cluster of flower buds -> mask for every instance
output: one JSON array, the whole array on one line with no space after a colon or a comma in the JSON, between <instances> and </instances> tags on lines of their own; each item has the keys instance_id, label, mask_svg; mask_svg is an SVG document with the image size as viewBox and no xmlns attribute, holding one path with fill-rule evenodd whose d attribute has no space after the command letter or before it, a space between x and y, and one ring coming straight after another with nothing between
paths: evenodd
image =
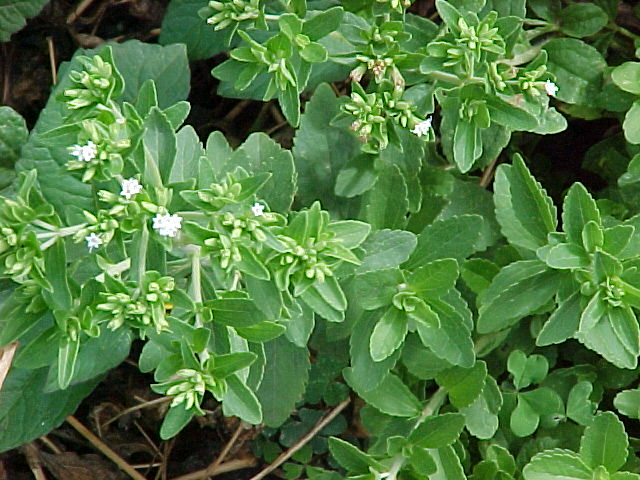
<instances>
[{"instance_id":1,"label":"cluster of flower buds","mask_svg":"<svg viewBox=\"0 0 640 480\"><path fill-rule=\"evenodd\" d=\"M145 275L140 287L136 289L115 281L110 282L111 291L101 293L104 302L97 305L97 310L105 313L109 328L114 330L125 324L131 327L142 329L152 325L156 331L160 332L168 328L166 317L166 305L170 304L171 294L175 287L175 282L173 278L168 276L160 276L159 272L148 271Z\"/></svg>"},{"instance_id":2,"label":"cluster of flower buds","mask_svg":"<svg viewBox=\"0 0 640 480\"><path fill-rule=\"evenodd\" d=\"M65 89L63 95L68 98L66 104L69 109L75 110L87 107L92 107L98 104L107 104L114 94L118 94L121 81L115 72L109 59L105 59L100 55L96 55L91 58L83 56L77 57L83 67L83 71L71 71L69 77L72 82L72 87ZM105 51L105 55L110 56L110 52Z\"/></svg>"},{"instance_id":3,"label":"cluster of flower buds","mask_svg":"<svg viewBox=\"0 0 640 480\"><path fill-rule=\"evenodd\" d=\"M404 13L405 10L411 6L413 0L375 0L379 4L387 4L388 8L396 12L400 13Z\"/></svg>"},{"instance_id":4,"label":"cluster of flower buds","mask_svg":"<svg viewBox=\"0 0 640 480\"><path fill-rule=\"evenodd\" d=\"M416 107L413 103L402 98L404 91L402 87L394 88L387 82L388 89L370 93L366 93L358 83L352 83L353 88L350 100L343 104L341 108L343 112L355 118L351 124L351 128L363 142L363 151L374 154L386 148L389 142L390 121L403 128L409 128L411 132L420 137L428 135L431 128L431 118L423 119L415 114Z\"/></svg>"},{"instance_id":5,"label":"cluster of flower buds","mask_svg":"<svg viewBox=\"0 0 640 480\"><path fill-rule=\"evenodd\" d=\"M213 0L208 2L208 7L203 8L199 13L205 18L207 23L214 26L215 31L221 30L233 25L243 22L251 21L257 19L261 13L259 0L227 0L217 1Z\"/></svg>"}]
</instances>

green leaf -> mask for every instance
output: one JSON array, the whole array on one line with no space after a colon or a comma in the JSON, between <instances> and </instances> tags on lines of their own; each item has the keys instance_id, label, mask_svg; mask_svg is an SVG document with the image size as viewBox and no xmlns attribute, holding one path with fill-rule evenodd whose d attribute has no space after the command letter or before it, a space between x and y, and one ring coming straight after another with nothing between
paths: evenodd
<instances>
[{"instance_id":1,"label":"green leaf","mask_svg":"<svg viewBox=\"0 0 640 480\"><path fill-rule=\"evenodd\" d=\"M371 225L375 229L381 229L385 228L394 229L402 229L406 223L406 218L409 207L407 185L398 165L391 165L390 167L380 172L376 182L372 189L367 192L364 202L364 208L365 218Z\"/></svg>"},{"instance_id":2,"label":"green leaf","mask_svg":"<svg viewBox=\"0 0 640 480\"><path fill-rule=\"evenodd\" d=\"M59 341L58 351L57 374L58 385L60 389L64 389L68 387L74 374L74 372L79 351L80 341L64 338Z\"/></svg>"},{"instance_id":3,"label":"green leaf","mask_svg":"<svg viewBox=\"0 0 640 480\"><path fill-rule=\"evenodd\" d=\"M153 79L156 87L160 109L165 109L186 98L189 92L190 84L190 71L185 46L180 44L165 46L146 43L135 40L130 40L121 44L115 44L111 46L115 63L125 82L125 88L121 98L124 101L134 102L137 97L140 87L149 79Z\"/></svg>"},{"instance_id":4,"label":"green leaf","mask_svg":"<svg viewBox=\"0 0 640 480\"><path fill-rule=\"evenodd\" d=\"M569 394L566 407L567 417L584 426L589 425L592 421L597 405L589 399L593 389L593 385L587 380L581 381L574 385Z\"/></svg>"},{"instance_id":5,"label":"green leaf","mask_svg":"<svg viewBox=\"0 0 640 480\"><path fill-rule=\"evenodd\" d=\"M309 101L305 105L305 111L301 118L300 126L296 131L293 141L294 145L292 151L298 176L299 189L298 194L301 204L310 204L317 199L322 199L324 207L331 209L342 206L343 201L337 199L334 193L334 186L338 172L350 158L355 158L360 148L357 140L344 129L330 125L331 119L339 113L338 101L334 92L328 84L320 84ZM367 156L366 161L370 166L373 162ZM345 194L341 192L336 186L336 191L340 196ZM375 181L374 175L369 187ZM340 144L340 148L334 147Z\"/></svg>"},{"instance_id":6,"label":"green leaf","mask_svg":"<svg viewBox=\"0 0 640 480\"><path fill-rule=\"evenodd\" d=\"M310 63L318 63L325 62L328 56L326 48L322 45L316 42L312 42L304 47L299 52L301 58Z\"/></svg>"},{"instance_id":7,"label":"green leaf","mask_svg":"<svg viewBox=\"0 0 640 480\"><path fill-rule=\"evenodd\" d=\"M386 376L375 388L365 391L355 389L355 383L350 370L344 369L343 374L347 384L356 390L356 393L361 397L369 404L383 413L396 417L412 417L418 415L421 410L421 406L420 402L404 383L398 377L391 373Z\"/></svg>"},{"instance_id":8,"label":"green leaf","mask_svg":"<svg viewBox=\"0 0 640 480\"><path fill-rule=\"evenodd\" d=\"M26 24L26 20L36 16L40 11L48 2L48 0L22 0L18 1L12 0L0 0L0 43L9 41L12 33L16 32L23 28Z\"/></svg>"},{"instance_id":9,"label":"green leaf","mask_svg":"<svg viewBox=\"0 0 640 480\"><path fill-rule=\"evenodd\" d=\"M258 196L266 202L272 211L287 212L291 206L296 189L296 178L293 157L289 151L280 147L275 141L262 132L258 132L250 135L232 157L226 166L230 172L238 166L243 167L254 176L263 173L271 174L270 178L259 191Z\"/></svg>"},{"instance_id":10,"label":"green leaf","mask_svg":"<svg viewBox=\"0 0 640 480\"><path fill-rule=\"evenodd\" d=\"M562 32L570 36L581 38L592 35L596 33L606 26L609 20L605 11L597 5L590 3L572 4L560 11L560 22Z\"/></svg>"},{"instance_id":11,"label":"green leaf","mask_svg":"<svg viewBox=\"0 0 640 480\"><path fill-rule=\"evenodd\" d=\"M479 298L479 314L477 329L479 333L491 333L512 326L522 318L534 312L548 302L557 291L560 278L557 272L550 270L541 262L537 260L526 260L512 263L500 271L493 280L489 288L483 291Z\"/></svg>"},{"instance_id":12,"label":"green leaf","mask_svg":"<svg viewBox=\"0 0 640 480\"><path fill-rule=\"evenodd\" d=\"M286 328L285 326L272 322L265 321L248 327L236 327L235 330L240 336L252 342L263 343L278 337L285 332Z\"/></svg>"},{"instance_id":13,"label":"green leaf","mask_svg":"<svg viewBox=\"0 0 640 480\"><path fill-rule=\"evenodd\" d=\"M401 360L411 374L422 380L429 380L434 378L440 372L450 367L450 363L437 357L432 351L423 345L417 334L408 333L403 346Z\"/></svg>"},{"instance_id":14,"label":"green leaf","mask_svg":"<svg viewBox=\"0 0 640 480\"><path fill-rule=\"evenodd\" d=\"M614 68L611 73L611 77L615 84L623 90L631 93L635 95L640 95L640 63L636 62L626 62Z\"/></svg>"},{"instance_id":15,"label":"green leaf","mask_svg":"<svg viewBox=\"0 0 640 480\"><path fill-rule=\"evenodd\" d=\"M476 398L472 404L460 410L465 418L465 425L469 433L481 439L488 439L492 438L498 429L499 424L498 415L502 406L502 396L494 378L489 375L485 378L485 383L481 395Z\"/></svg>"},{"instance_id":16,"label":"green leaf","mask_svg":"<svg viewBox=\"0 0 640 480\"><path fill-rule=\"evenodd\" d=\"M205 156L205 151L194 128L188 125L176 133L176 155L169 178L170 183L190 180L198 177L198 169L200 157Z\"/></svg>"},{"instance_id":17,"label":"green leaf","mask_svg":"<svg viewBox=\"0 0 640 480\"><path fill-rule=\"evenodd\" d=\"M492 122L502 125L513 131L533 131L539 124L538 118L525 110L514 105L516 102L515 98L502 97L491 95L486 95L484 99L487 105Z\"/></svg>"},{"instance_id":18,"label":"green leaf","mask_svg":"<svg viewBox=\"0 0 640 480\"><path fill-rule=\"evenodd\" d=\"M237 375L232 375L226 378L227 390L224 395L222 404L224 416L236 416L251 424L256 425L262 422L262 408L256 396Z\"/></svg>"},{"instance_id":19,"label":"green leaf","mask_svg":"<svg viewBox=\"0 0 640 480\"><path fill-rule=\"evenodd\" d=\"M482 154L482 142L479 129L474 123L458 119L454 132L453 145L453 153L455 162L461 173L465 173L472 169L475 162Z\"/></svg>"},{"instance_id":20,"label":"green leaf","mask_svg":"<svg viewBox=\"0 0 640 480\"><path fill-rule=\"evenodd\" d=\"M543 46L548 55L547 65L551 73L555 75L557 84L559 88L556 97L560 100L571 104L590 105L599 92L602 81L602 74L606 64L601 54L593 47L579 40L570 38L554 38Z\"/></svg>"},{"instance_id":21,"label":"green leaf","mask_svg":"<svg viewBox=\"0 0 640 480\"><path fill-rule=\"evenodd\" d=\"M189 60L197 60L211 57L226 49L230 36L230 29L224 29L217 31L198 15L198 11L207 5L207 1L199 0L174 0L168 4L167 11L163 19L159 41L163 45L182 43L186 44Z\"/></svg>"},{"instance_id":22,"label":"green leaf","mask_svg":"<svg viewBox=\"0 0 640 480\"><path fill-rule=\"evenodd\" d=\"M0 167L12 168L14 163L18 160L22 146L26 143L28 136L28 132L25 121L22 116L10 107L6 106L0 106ZM0 28L0 37L1 35L1 26Z\"/></svg>"},{"instance_id":23,"label":"green leaf","mask_svg":"<svg viewBox=\"0 0 640 480\"><path fill-rule=\"evenodd\" d=\"M586 189L581 183L575 183L569 190L563 204L563 211L562 215L563 229L567 234L568 240L577 245L583 245L582 238L582 232L588 222L592 221L601 226L601 220L599 211L595 201Z\"/></svg>"},{"instance_id":24,"label":"green leaf","mask_svg":"<svg viewBox=\"0 0 640 480\"><path fill-rule=\"evenodd\" d=\"M592 480L592 471L577 454L569 450L555 449L539 453L533 457L529 463L523 469L524 480Z\"/></svg>"},{"instance_id":25,"label":"green leaf","mask_svg":"<svg viewBox=\"0 0 640 480\"><path fill-rule=\"evenodd\" d=\"M458 439L465 423L464 416L459 413L447 413L428 417L412 431L408 439L410 443L426 448L440 448L450 445Z\"/></svg>"},{"instance_id":26,"label":"green leaf","mask_svg":"<svg viewBox=\"0 0 640 480\"><path fill-rule=\"evenodd\" d=\"M614 399L614 406L621 414L631 418L640 418L640 389L631 389L619 392Z\"/></svg>"},{"instance_id":27,"label":"green leaf","mask_svg":"<svg viewBox=\"0 0 640 480\"><path fill-rule=\"evenodd\" d=\"M569 338L571 338L578 329L581 313L582 315L581 296L580 292L575 292L562 302L549 318L539 333L536 341L536 345L543 346L562 343Z\"/></svg>"},{"instance_id":28,"label":"green leaf","mask_svg":"<svg viewBox=\"0 0 640 480\"><path fill-rule=\"evenodd\" d=\"M454 367L440 372L436 377L436 382L442 387L446 388L451 404L460 409L467 407L475 401L480 395L485 386L485 382L487 375L487 368L485 362L481 361L477 361L473 367L467 368Z\"/></svg>"},{"instance_id":29,"label":"green leaf","mask_svg":"<svg viewBox=\"0 0 640 480\"><path fill-rule=\"evenodd\" d=\"M219 298L205 302L206 306L212 309L214 316L214 321L234 327L249 327L266 319L261 312L256 306L252 300L245 298Z\"/></svg>"},{"instance_id":30,"label":"green leaf","mask_svg":"<svg viewBox=\"0 0 640 480\"><path fill-rule=\"evenodd\" d=\"M155 88L155 83L151 80L146 80L141 87L139 91L134 105L135 109L142 118L145 118L150 112L152 108L158 106L157 92Z\"/></svg>"},{"instance_id":31,"label":"green leaf","mask_svg":"<svg viewBox=\"0 0 640 480\"><path fill-rule=\"evenodd\" d=\"M544 260L549 267L556 269L586 269L590 264L589 257L582 247L572 243L561 243L554 246L549 249Z\"/></svg>"},{"instance_id":32,"label":"green leaf","mask_svg":"<svg viewBox=\"0 0 640 480\"><path fill-rule=\"evenodd\" d=\"M372 359L370 351L370 338L375 327L379 312L364 312L355 322L353 326L353 331L359 333L351 335L349 339L350 349L349 353L350 357L351 367L344 369L349 371L348 375L352 380L354 390L359 391L368 391L377 387L387 375L390 369L394 367L400 355L400 348L382 361L376 362Z\"/></svg>"},{"instance_id":33,"label":"green leaf","mask_svg":"<svg viewBox=\"0 0 640 480\"><path fill-rule=\"evenodd\" d=\"M356 270L356 274L361 274L374 271L393 268L398 266L407 260L416 246L417 242L416 236L411 232L399 230L389 230L385 229L376 232L369 236L365 242L360 246L366 251L360 265Z\"/></svg>"},{"instance_id":34,"label":"green leaf","mask_svg":"<svg viewBox=\"0 0 640 480\"><path fill-rule=\"evenodd\" d=\"M576 333L576 338L588 348L595 351L601 355L607 360L620 368L634 369L637 365L637 354L630 352L623 342L619 338L614 329L609 319L608 315L600 317L593 327L585 331L581 330Z\"/></svg>"},{"instance_id":35,"label":"green leaf","mask_svg":"<svg viewBox=\"0 0 640 480\"><path fill-rule=\"evenodd\" d=\"M366 310L373 310L390 305L394 295L398 292L398 287L404 280L402 273L397 267L392 269L380 270L359 275L355 277L353 286L354 296L353 300Z\"/></svg>"},{"instance_id":36,"label":"green leaf","mask_svg":"<svg viewBox=\"0 0 640 480\"><path fill-rule=\"evenodd\" d=\"M549 366L546 357L536 354L528 356L520 350L513 350L508 357L507 365L507 369L512 375L515 388L519 390L527 387L532 384L538 384L542 382L548 373Z\"/></svg>"},{"instance_id":37,"label":"green leaf","mask_svg":"<svg viewBox=\"0 0 640 480\"><path fill-rule=\"evenodd\" d=\"M413 253L405 265L412 270L419 268L434 260L449 258L453 258L460 262L476 251L476 247L483 221L479 215L462 215L437 221L425 228L417 237L417 245Z\"/></svg>"},{"instance_id":38,"label":"green leaf","mask_svg":"<svg viewBox=\"0 0 640 480\"><path fill-rule=\"evenodd\" d=\"M278 427L288 418L296 403L302 398L308 378L310 365L308 352L306 348L301 348L294 345L282 336L264 344L265 350L265 369L262 381L256 392L257 398L262 406L263 416L263 422L270 427Z\"/></svg>"},{"instance_id":39,"label":"green leaf","mask_svg":"<svg viewBox=\"0 0 640 480\"><path fill-rule=\"evenodd\" d=\"M424 345L431 349L436 355L454 365L466 368L472 367L476 361L470 332L462 315L452 306L444 302L432 301L429 305L437 315L440 321L440 327L435 327L421 322L416 325L418 333Z\"/></svg>"},{"instance_id":40,"label":"green leaf","mask_svg":"<svg viewBox=\"0 0 640 480\"><path fill-rule=\"evenodd\" d=\"M630 242L634 235L635 231L635 227L632 225L618 225L604 230L604 242L603 249L611 255L617 256L629 246Z\"/></svg>"},{"instance_id":41,"label":"green leaf","mask_svg":"<svg viewBox=\"0 0 640 480\"><path fill-rule=\"evenodd\" d=\"M25 311L26 305L18 301L13 297L8 298L10 299L5 300L0 308L0 345L5 346L12 342L17 340L37 326L42 325L41 320L45 312L29 313Z\"/></svg>"},{"instance_id":42,"label":"green leaf","mask_svg":"<svg viewBox=\"0 0 640 480\"><path fill-rule=\"evenodd\" d=\"M479 294L487 288L488 288L492 280L499 271L499 267L489 260L478 258L471 258L462 264L460 275L466 284L474 293Z\"/></svg>"},{"instance_id":43,"label":"green leaf","mask_svg":"<svg viewBox=\"0 0 640 480\"><path fill-rule=\"evenodd\" d=\"M290 123L292 127L298 127L300 120L300 100L298 91L296 87L291 85L285 90L278 91L278 101L286 120Z\"/></svg>"},{"instance_id":44,"label":"green leaf","mask_svg":"<svg viewBox=\"0 0 640 480\"><path fill-rule=\"evenodd\" d=\"M44 252L45 262L45 277L54 289L50 292L43 290L43 295L52 310L70 311L72 304L72 297L68 282L67 271L67 258L64 240L61 239L57 241Z\"/></svg>"},{"instance_id":45,"label":"green leaf","mask_svg":"<svg viewBox=\"0 0 640 480\"><path fill-rule=\"evenodd\" d=\"M77 356L73 374L70 381L71 386L93 379L114 368L124 361L129 354L133 336L127 328L121 328L115 331L103 329L98 337L89 338L81 343ZM60 389L56 369L50 369L45 391L53 391Z\"/></svg>"},{"instance_id":46,"label":"green leaf","mask_svg":"<svg viewBox=\"0 0 640 480\"><path fill-rule=\"evenodd\" d=\"M328 441L329 450L336 461L351 474L368 474L371 467L381 472L384 468L379 462L350 443L335 437L331 437Z\"/></svg>"},{"instance_id":47,"label":"green leaf","mask_svg":"<svg viewBox=\"0 0 640 480\"><path fill-rule=\"evenodd\" d=\"M340 169L335 179L335 195L350 198L360 195L374 187L378 177L378 173L374 166L371 156L363 154L353 157L344 164L343 168Z\"/></svg>"},{"instance_id":48,"label":"green leaf","mask_svg":"<svg viewBox=\"0 0 640 480\"><path fill-rule=\"evenodd\" d=\"M248 367L255 361L257 357L255 353L251 352L233 352L233 353L218 355L213 357L213 361L208 368L209 372L216 378L224 378Z\"/></svg>"},{"instance_id":49,"label":"green leaf","mask_svg":"<svg viewBox=\"0 0 640 480\"><path fill-rule=\"evenodd\" d=\"M175 406L170 407L163 420L160 431L160 435L161 439L166 440L171 438L178 434L190 421L194 415L194 410L192 409L186 410L185 405L185 401Z\"/></svg>"},{"instance_id":50,"label":"green leaf","mask_svg":"<svg viewBox=\"0 0 640 480\"><path fill-rule=\"evenodd\" d=\"M429 476L429 480L467 480L459 458L452 445L437 449L431 449L429 452L437 466L437 470L435 474Z\"/></svg>"},{"instance_id":51,"label":"green leaf","mask_svg":"<svg viewBox=\"0 0 640 480\"><path fill-rule=\"evenodd\" d=\"M640 143L640 101L636 100L631 107L627 112L623 124L623 128L626 140L632 144L636 144Z\"/></svg>"},{"instance_id":52,"label":"green leaf","mask_svg":"<svg viewBox=\"0 0 640 480\"><path fill-rule=\"evenodd\" d=\"M326 278L332 278L335 283L332 285L338 289L330 288L328 280L321 284L315 282L302 293L299 298L315 312L330 322L342 322L345 317L344 312L346 305L346 299L343 303L344 295L339 286L333 277Z\"/></svg>"},{"instance_id":53,"label":"green leaf","mask_svg":"<svg viewBox=\"0 0 640 480\"><path fill-rule=\"evenodd\" d=\"M72 414L83 399L95 388L100 379L94 379L77 385L73 385L64 390L47 393L43 392L47 377L48 367L34 370L28 370L17 368L14 364L5 380L0 395L0 453L25 444L47 433L61 424L68 415Z\"/></svg>"},{"instance_id":54,"label":"green leaf","mask_svg":"<svg viewBox=\"0 0 640 480\"><path fill-rule=\"evenodd\" d=\"M438 13L448 28L455 32L459 31L459 27L458 22L462 16L458 10L450 3L445 0L436 0L435 4L437 9Z\"/></svg>"},{"instance_id":55,"label":"green leaf","mask_svg":"<svg viewBox=\"0 0 640 480\"><path fill-rule=\"evenodd\" d=\"M629 445L628 438L622 423L613 412L602 412L595 417L593 421L585 430L580 443L580 454L585 463L592 468L602 465L611 473L616 472L625 463L628 452L627 450Z\"/></svg>"},{"instance_id":56,"label":"green leaf","mask_svg":"<svg viewBox=\"0 0 640 480\"><path fill-rule=\"evenodd\" d=\"M453 190L447 196L448 202L440 212L437 218L439 220L445 219L454 216L458 216L468 214L475 214L480 215L483 219L481 231L476 247L479 250L483 250L489 246L494 244L501 239L500 227L496 219L492 199L493 196L491 192L474 182L467 182L453 179Z\"/></svg>"},{"instance_id":57,"label":"green leaf","mask_svg":"<svg viewBox=\"0 0 640 480\"><path fill-rule=\"evenodd\" d=\"M564 406L561 398L555 391L547 387L542 387L535 390L519 393L517 396L517 405L511 414L510 423L511 429L516 436L521 437L526 437L532 434L538 427L541 415L564 415Z\"/></svg>"},{"instance_id":58,"label":"green leaf","mask_svg":"<svg viewBox=\"0 0 640 480\"><path fill-rule=\"evenodd\" d=\"M305 20L302 29L302 33L308 36L311 41L316 41L328 35L339 28L344 15L344 11L342 7L336 6L323 11L317 11L309 12L309 18Z\"/></svg>"},{"instance_id":59,"label":"green leaf","mask_svg":"<svg viewBox=\"0 0 640 480\"><path fill-rule=\"evenodd\" d=\"M503 233L510 243L530 250L534 250L547 244L547 234L554 231L557 226L556 209L552 201L541 186L530 173L520 156L515 156L512 166L503 164L498 167L494 184L494 200L496 207L496 216Z\"/></svg>"},{"instance_id":60,"label":"green leaf","mask_svg":"<svg viewBox=\"0 0 640 480\"><path fill-rule=\"evenodd\" d=\"M371 357L376 363L384 360L392 354L402 343L407 333L408 327L407 315L404 311L400 310L394 306L390 306L385 312L374 327L370 340L370 351Z\"/></svg>"},{"instance_id":61,"label":"green leaf","mask_svg":"<svg viewBox=\"0 0 640 480\"><path fill-rule=\"evenodd\" d=\"M426 264L407 275L407 283L412 290L422 298L438 298L444 295L455 286L458 276L458 267L457 262L453 259L442 259L433 261Z\"/></svg>"}]
</instances>

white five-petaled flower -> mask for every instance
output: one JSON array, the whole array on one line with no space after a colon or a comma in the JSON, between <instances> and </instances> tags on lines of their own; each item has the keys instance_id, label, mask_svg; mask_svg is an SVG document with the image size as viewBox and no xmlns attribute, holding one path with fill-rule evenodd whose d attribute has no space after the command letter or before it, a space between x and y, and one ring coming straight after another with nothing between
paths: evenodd
<instances>
[{"instance_id":1,"label":"white five-petaled flower","mask_svg":"<svg viewBox=\"0 0 640 480\"><path fill-rule=\"evenodd\" d=\"M259 216L263 215L264 210L265 206L257 202L251 207L252 212L254 216Z\"/></svg>"},{"instance_id":2,"label":"white five-petaled flower","mask_svg":"<svg viewBox=\"0 0 640 480\"><path fill-rule=\"evenodd\" d=\"M90 139L86 145L74 145L71 151L71 155L75 156L77 159L85 162L89 162L94 159L97 155L97 148L95 144Z\"/></svg>"},{"instance_id":3,"label":"white five-petaled flower","mask_svg":"<svg viewBox=\"0 0 640 480\"><path fill-rule=\"evenodd\" d=\"M432 120L430 116L428 118L415 125L415 127L410 131L413 133L417 136L420 137L424 135L427 135L432 124Z\"/></svg>"},{"instance_id":4,"label":"white five-petaled flower","mask_svg":"<svg viewBox=\"0 0 640 480\"><path fill-rule=\"evenodd\" d=\"M157 214L153 219L153 228L158 231L159 234L163 236L175 237L180 229L181 225L182 218L176 214L168 214Z\"/></svg>"},{"instance_id":5,"label":"white five-petaled flower","mask_svg":"<svg viewBox=\"0 0 640 480\"><path fill-rule=\"evenodd\" d=\"M103 242L102 240L96 233L92 232L91 234L85 237L86 243L87 241L87 246L90 252L95 248L99 248L102 244Z\"/></svg>"},{"instance_id":6,"label":"white five-petaled flower","mask_svg":"<svg viewBox=\"0 0 640 480\"><path fill-rule=\"evenodd\" d=\"M544 88L547 94L551 96L555 96L556 92L557 94L558 89L557 85L549 80L547 80L544 85Z\"/></svg>"},{"instance_id":7,"label":"white five-petaled flower","mask_svg":"<svg viewBox=\"0 0 640 480\"><path fill-rule=\"evenodd\" d=\"M133 178L123 180L122 184L122 188L121 195L125 197L128 200L130 200L132 196L139 193L142 189L142 185L137 181L139 180Z\"/></svg>"}]
</instances>

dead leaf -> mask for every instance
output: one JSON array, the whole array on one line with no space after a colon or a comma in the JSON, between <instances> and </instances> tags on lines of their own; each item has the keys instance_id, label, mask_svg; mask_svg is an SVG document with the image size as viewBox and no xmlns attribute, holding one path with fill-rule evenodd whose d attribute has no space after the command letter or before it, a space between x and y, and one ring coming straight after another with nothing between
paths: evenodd
<instances>
[{"instance_id":1,"label":"dead leaf","mask_svg":"<svg viewBox=\"0 0 640 480\"><path fill-rule=\"evenodd\" d=\"M13 357L18 346L18 342L14 342L0 349L0 389L2 389L2 386L11 366Z\"/></svg>"},{"instance_id":2,"label":"dead leaf","mask_svg":"<svg viewBox=\"0 0 640 480\"><path fill-rule=\"evenodd\" d=\"M107 461L100 456L95 454L79 455L73 452L65 452L58 454L49 454L45 452L40 452L40 456L42 463L57 480L122 480L128 477L121 472L111 463Z\"/></svg>"}]
</instances>

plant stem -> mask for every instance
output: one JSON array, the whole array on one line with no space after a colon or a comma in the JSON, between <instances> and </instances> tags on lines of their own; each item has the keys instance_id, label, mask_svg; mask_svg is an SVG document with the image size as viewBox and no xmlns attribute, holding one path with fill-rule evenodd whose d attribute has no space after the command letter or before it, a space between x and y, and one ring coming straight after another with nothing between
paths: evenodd
<instances>
[{"instance_id":1,"label":"plant stem","mask_svg":"<svg viewBox=\"0 0 640 480\"><path fill-rule=\"evenodd\" d=\"M146 261L148 245L149 235L146 222L143 223L142 232L140 239L139 248L137 254L138 256L137 261L136 278L138 286L132 295L132 299L135 300L137 299L141 292L141 288L144 276L146 272Z\"/></svg>"},{"instance_id":2,"label":"plant stem","mask_svg":"<svg viewBox=\"0 0 640 480\"><path fill-rule=\"evenodd\" d=\"M437 70L430 72L427 74L433 78L433 79L443 81L443 82L455 85L460 85L464 82L456 75L444 72Z\"/></svg>"},{"instance_id":3,"label":"plant stem","mask_svg":"<svg viewBox=\"0 0 640 480\"><path fill-rule=\"evenodd\" d=\"M627 29L616 24L612 22L606 27L608 28L614 32L619 34L634 41L640 38L640 36L635 34Z\"/></svg>"},{"instance_id":4,"label":"plant stem","mask_svg":"<svg viewBox=\"0 0 640 480\"><path fill-rule=\"evenodd\" d=\"M33 222L34 225L53 230L48 232L44 232L36 234L36 238L41 239L45 239L53 237L63 237L68 236L74 234L83 228L87 225L86 223L60 228L56 227L45 222L36 221ZM45 227L43 224L47 225L49 227Z\"/></svg>"},{"instance_id":5,"label":"plant stem","mask_svg":"<svg viewBox=\"0 0 640 480\"><path fill-rule=\"evenodd\" d=\"M189 294L193 300L196 308L195 315L195 327L200 329L204 325L201 312L202 302L201 273L201 247L197 245L189 245L184 248L188 253L191 259L191 280L189 288ZM209 352L206 346L199 354L202 361L206 361L209 357Z\"/></svg>"},{"instance_id":6,"label":"plant stem","mask_svg":"<svg viewBox=\"0 0 640 480\"><path fill-rule=\"evenodd\" d=\"M447 394L447 390L443 387L439 387L437 391L433 394L431 398L423 410L421 415L416 423L413 428L414 430L428 417L434 414L440 407L443 403L445 399Z\"/></svg>"},{"instance_id":7,"label":"plant stem","mask_svg":"<svg viewBox=\"0 0 640 480\"><path fill-rule=\"evenodd\" d=\"M349 404L350 399L348 398L339 404L329 413L320 419L313 428L286 451L279 455L272 463L250 479L251 480L261 480L287 460L305 445L327 425Z\"/></svg>"}]
</instances>

